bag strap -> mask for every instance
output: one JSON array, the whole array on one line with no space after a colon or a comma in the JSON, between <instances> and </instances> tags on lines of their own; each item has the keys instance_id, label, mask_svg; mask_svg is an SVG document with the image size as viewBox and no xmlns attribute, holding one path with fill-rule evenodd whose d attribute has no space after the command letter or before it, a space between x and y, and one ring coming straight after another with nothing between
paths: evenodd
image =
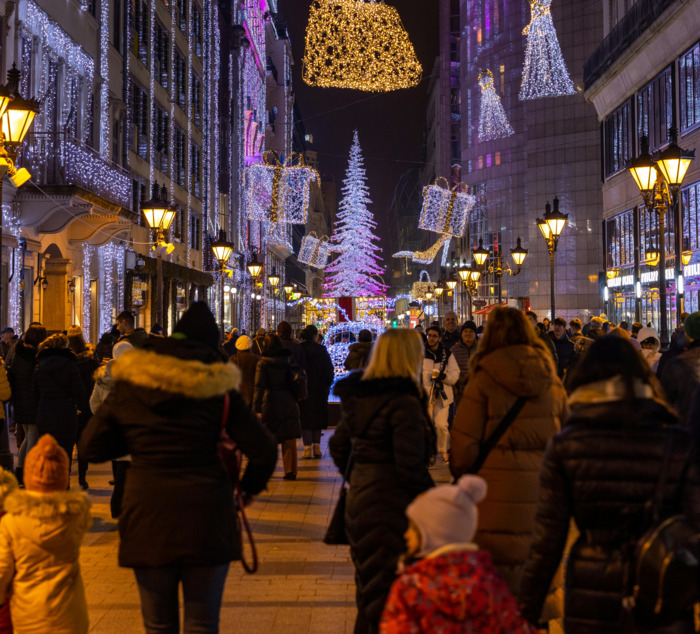
<instances>
[{"instance_id":1,"label":"bag strap","mask_svg":"<svg viewBox=\"0 0 700 634\"><path fill-rule=\"evenodd\" d=\"M503 418L497 427L491 435L481 447L476 460L469 471L469 473L476 474L480 470L489 454L521 411L527 399L526 397L520 396L515 402Z\"/></svg>"}]
</instances>

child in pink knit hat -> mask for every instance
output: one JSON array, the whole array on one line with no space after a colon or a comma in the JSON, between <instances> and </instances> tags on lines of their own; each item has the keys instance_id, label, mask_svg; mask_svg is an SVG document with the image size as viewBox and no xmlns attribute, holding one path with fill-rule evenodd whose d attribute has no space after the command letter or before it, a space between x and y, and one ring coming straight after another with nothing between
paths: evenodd
<instances>
[{"instance_id":1,"label":"child in pink knit hat","mask_svg":"<svg viewBox=\"0 0 700 634\"><path fill-rule=\"evenodd\" d=\"M423 632L490 634L533 634L537 631L522 618L507 585L494 568L489 553L481 550L472 541L478 526L478 511L476 505L486 496L487 484L482 478L472 475L463 475L456 484L435 487L418 496L405 510L410 524L404 536L407 546L407 551L397 579L393 585L381 619L380 630L383 634L397 634Z\"/></svg>"}]
</instances>

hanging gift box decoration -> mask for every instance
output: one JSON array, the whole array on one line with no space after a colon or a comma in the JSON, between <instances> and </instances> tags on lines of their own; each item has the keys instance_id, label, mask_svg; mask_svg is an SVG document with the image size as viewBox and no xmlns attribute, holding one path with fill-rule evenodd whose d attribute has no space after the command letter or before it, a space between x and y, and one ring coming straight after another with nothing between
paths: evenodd
<instances>
[{"instance_id":1,"label":"hanging gift box decoration","mask_svg":"<svg viewBox=\"0 0 700 634\"><path fill-rule=\"evenodd\" d=\"M318 268L325 268L330 254L330 244L327 236L318 237L315 232L311 232L303 237L301 247L297 259L299 263Z\"/></svg>"},{"instance_id":2,"label":"hanging gift box decoration","mask_svg":"<svg viewBox=\"0 0 700 634\"><path fill-rule=\"evenodd\" d=\"M467 185L460 183L451 190L447 179L439 177L433 185L426 186L423 190L423 203L419 223L420 228L450 236L461 237L464 233L468 216L476 201L475 197L468 193Z\"/></svg>"},{"instance_id":3,"label":"hanging gift box decoration","mask_svg":"<svg viewBox=\"0 0 700 634\"><path fill-rule=\"evenodd\" d=\"M244 173L244 189L247 199L248 219L278 223L305 224L308 212L310 183L320 181L317 171L311 167L304 165L303 156L292 154L283 164L276 152L268 151L263 154L263 163L248 166Z\"/></svg>"},{"instance_id":4,"label":"hanging gift box decoration","mask_svg":"<svg viewBox=\"0 0 700 634\"><path fill-rule=\"evenodd\" d=\"M311 5L307 29L302 74L303 81L312 86L346 88L367 91L385 92L415 86L421 81L422 68L396 9L381 2L358 0L314 0Z\"/></svg>"}]
</instances>

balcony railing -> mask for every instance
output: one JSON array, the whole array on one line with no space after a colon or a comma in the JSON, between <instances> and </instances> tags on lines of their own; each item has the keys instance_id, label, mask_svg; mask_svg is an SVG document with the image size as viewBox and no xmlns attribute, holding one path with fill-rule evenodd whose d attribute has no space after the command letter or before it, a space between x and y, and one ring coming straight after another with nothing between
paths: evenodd
<instances>
[{"instance_id":1,"label":"balcony railing","mask_svg":"<svg viewBox=\"0 0 700 634\"><path fill-rule=\"evenodd\" d=\"M679 0L637 0L596 49L584 64L584 81L585 89L589 88L665 11L671 5Z\"/></svg>"},{"instance_id":2,"label":"balcony railing","mask_svg":"<svg viewBox=\"0 0 700 634\"><path fill-rule=\"evenodd\" d=\"M28 169L32 175L32 181L39 186L78 186L112 203L128 209L131 207L131 179L128 171L106 159L93 149L66 133L35 133L27 136L17 163Z\"/></svg>"}]
</instances>

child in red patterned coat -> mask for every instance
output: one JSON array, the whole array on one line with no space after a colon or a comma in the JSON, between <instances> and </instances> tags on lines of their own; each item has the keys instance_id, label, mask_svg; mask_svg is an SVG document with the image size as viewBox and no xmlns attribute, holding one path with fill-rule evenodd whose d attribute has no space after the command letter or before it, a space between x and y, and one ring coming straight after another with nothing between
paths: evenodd
<instances>
[{"instance_id":1,"label":"child in red patterned coat","mask_svg":"<svg viewBox=\"0 0 700 634\"><path fill-rule=\"evenodd\" d=\"M393 585L381 619L380 632L384 634L416 634L424 632L447 634L535 634L536 630L523 619L507 585L494 568L489 553L481 550L471 541L476 533L478 518L476 504L485 497L487 485L479 476L463 475L457 484L435 487L418 496L405 510L410 524L404 536L407 546L407 553L399 568L400 575Z\"/></svg>"}]
</instances>

